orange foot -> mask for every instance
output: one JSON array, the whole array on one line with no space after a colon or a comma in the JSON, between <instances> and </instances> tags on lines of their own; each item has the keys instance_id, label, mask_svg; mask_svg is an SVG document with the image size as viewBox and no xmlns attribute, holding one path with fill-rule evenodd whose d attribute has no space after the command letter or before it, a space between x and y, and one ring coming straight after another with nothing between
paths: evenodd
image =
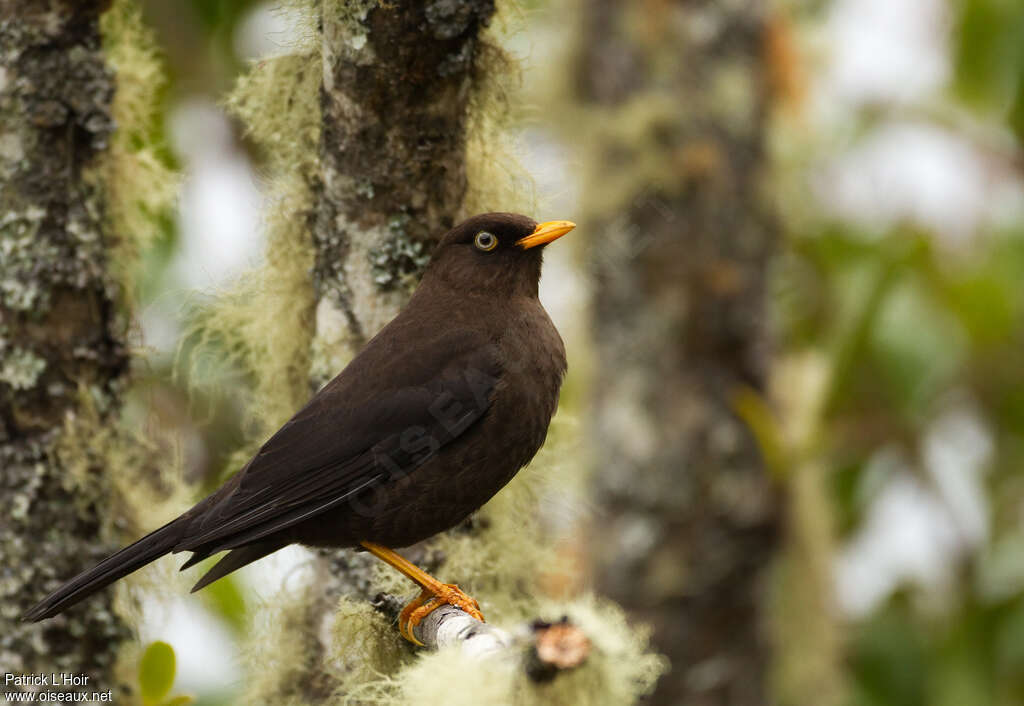
<instances>
[{"instance_id":1,"label":"orange foot","mask_svg":"<svg viewBox=\"0 0 1024 706\"><path fill-rule=\"evenodd\" d=\"M403 609L399 617L399 631L404 638L419 646L424 646L414 635L413 630L424 618L441 605L450 604L464 611L477 620L484 622L484 618L476 600L462 592L456 585L442 583L391 549L368 541L362 541L361 546L400 572L421 587L421 593Z\"/></svg>"},{"instance_id":2,"label":"orange foot","mask_svg":"<svg viewBox=\"0 0 1024 706\"><path fill-rule=\"evenodd\" d=\"M406 639L419 647L424 645L415 637L414 629L427 615L442 605L447 604L455 606L481 622L485 622L484 617L476 600L459 589L458 585L450 584L440 584L422 590L420 594L402 610L398 620L399 633Z\"/></svg>"}]
</instances>

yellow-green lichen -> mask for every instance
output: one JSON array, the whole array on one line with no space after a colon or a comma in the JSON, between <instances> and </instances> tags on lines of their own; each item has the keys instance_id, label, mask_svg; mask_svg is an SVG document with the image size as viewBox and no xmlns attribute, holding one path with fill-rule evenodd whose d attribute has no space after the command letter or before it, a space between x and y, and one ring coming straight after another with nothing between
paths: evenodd
<instances>
[{"instance_id":1,"label":"yellow-green lichen","mask_svg":"<svg viewBox=\"0 0 1024 706\"><path fill-rule=\"evenodd\" d=\"M338 676L340 685L338 691L343 700L387 676L398 672L410 658L412 653L410 646L397 632L394 622L369 603L344 597L340 601L333 617L330 640L332 648L330 664Z\"/></svg>"},{"instance_id":2,"label":"yellow-green lichen","mask_svg":"<svg viewBox=\"0 0 1024 706\"><path fill-rule=\"evenodd\" d=\"M490 25L483 35L476 49L478 56L474 73L474 86L469 101L466 147L466 166L468 187L460 212L462 217L493 211L510 211L534 216L537 206L536 183L519 158L523 152L512 124L530 117L520 108L522 101L520 61L504 45L503 38L515 34L522 20L520 8L514 3L500 3Z\"/></svg>"},{"instance_id":3,"label":"yellow-green lichen","mask_svg":"<svg viewBox=\"0 0 1024 706\"><path fill-rule=\"evenodd\" d=\"M550 602L541 607L539 615L544 619L556 621L566 617L586 634L591 643L591 651L586 661L576 669L558 673L551 682L538 683L531 680L524 666L524 653L516 648L484 659L469 655L456 648L435 652L423 652L405 659L401 669L381 670L376 679L351 687L340 703L393 705L415 703L425 706L474 706L481 703L496 706L528 706L534 704L549 704L553 706L622 706L635 703L652 689L657 679L667 668L666 660L651 650L649 630L629 624L623 611L613 603L586 596L569 602Z\"/></svg>"},{"instance_id":4,"label":"yellow-green lichen","mask_svg":"<svg viewBox=\"0 0 1024 706\"><path fill-rule=\"evenodd\" d=\"M129 0L116 0L100 20L105 58L115 72L117 86L111 108L116 127L100 171L107 191L107 217L114 247L111 262L131 301L135 299L141 253L157 242L163 231L163 223L173 207L181 177L170 165L160 135L160 104L166 81L166 76L152 31L143 24L140 6Z\"/></svg>"},{"instance_id":5,"label":"yellow-green lichen","mask_svg":"<svg viewBox=\"0 0 1024 706\"><path fill-rule=\"evenodd\" d=\"M317 657L317 641L315 637L321 627L314 622L316 600L314 589L307 587L298 592L282 592L268 600L267 604L255 606L251 613L253 621L248 631L249 638L242 643L243 659L249 667L245 684L238 703L251 704L272 704L284 706L304 706L308 701L307 694L315 690L312 685L320 676L321 667Z\"/></svg>"},{"instance_id":6,"label":"yellow-green lichen","mask_svg":"<svg viewBox=\"0 0 1024 706\"><path fill-rule=\"evenodd\" d=\"M296 53L278 56L256 63L238 81L227 101L227 108L244 122L246 135L257 144L273 177L266 185L264 216L266 247L264 260L258 267L242 274L233 284L199 307L189 333L193 369L202 363L203 355L227 356L255 382L246 408L254 438L264 437L304 403L309 395L310 346L313 328L314 298L309 274L314 260L310 232L313 204L311 185L318 165L320 59L317 49L299 46Z\"/></svg>"}]
</instances>

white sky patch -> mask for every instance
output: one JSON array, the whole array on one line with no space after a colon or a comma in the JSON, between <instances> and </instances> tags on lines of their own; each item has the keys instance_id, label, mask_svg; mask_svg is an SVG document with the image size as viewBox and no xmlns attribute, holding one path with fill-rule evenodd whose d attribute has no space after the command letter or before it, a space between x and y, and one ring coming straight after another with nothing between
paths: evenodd
<instances>
[{"instance_id":1,"label":"white sky patch","mask_svg":"<svg viewBox=\"0 0 1024 706\"><path fill-rule=\"evenodd\" d=\"M994 443L986 426L970 406L961 405L944 412L929 427L921 444L925 475L915 474L896 452L887 449L878 452L865 471L866 486L877 477L882 481L861 525L840 551L835 566L839 604L845 614L860 618L874 609L899 587L910 584L934 593L942 593L952 579L958 560L988 541L990 512L985 493L985 471L994 451Z\"/></svg>"},{"instance_id":2,"label":"white sky patch","mask_svg":"<svg viewBox=\"0 0 1024 706\"><path fill-rule=\"evenodd\" d=\"M922 445L922 454L926 469L934 483L935 490L947 509L949 515L965 546L978 549L989 540L990 515L983 478L994 451L994 442L988 429L973 408L962 407L945 412L929 427Z\"/></svg>"},{"instance_id":3,"label":"white sky patch","mask_svg":"<svg viewBox=\"0 0 1024 706\"><path fill-rule=\"evenodd\" d=\"M824 30L823 42L828 53L827 68L821 73L818 108L825 114L844 114L860 103L881 101L903 103L919 99L938 90L948 82L951 74L951 63L948 45L951 22L950 6L943 0L837 0L833 5Z\"/></svg>"},{"instance_id":4,"label":"white sky patch","mask_svg":"<svg viewBox=\"0 0 1024 706\"><path fill-rule=\"evenodd\" d=\"M314 557L311 551L299 545L290 545L240 570L241 575L247 587L254 595L257 601L265 601L282 591L299 593L314 577Z\"/></svg>"},{"instance_id":5,"label":"white sky patch","mask_svg":"<svg viewBox=\"0 0 1024 706\"><path fill-rule=\"evenodd\" d=\"M961 138L933 126L904 123L894 123L879 128L848 151L832 160L816 177L814 186L824 207L844 219L880 230L896 222L908 221L933 230L953 243L962 242L989 220L994 195L999 193L1002 183L989 168L983 156Z\"/></svg>"},{"instance_id":6,"label":"white sky patch","mask_svg":"<svg viewBox=\"0 0 1024 706\"><path fill-rule=\"evenodd\" d=\"M160 351L172 351L179 342L182 305L192 294L214 292L256 261L263 250L264 239L261 216L263 201L254 171L246 155L238 148L229 120L211 100L194 98L183 101L170 111L168 129L171 146L183 162L184 179L180 189L177 213L179 244L168 272L167 285L154 301L148 302L139 313L144 345Z\"/></svg>"},{"instance_id":7,"label":"white sky patch","mask_svg":"<svg viewBox=\"0 0 1024 706\"><path fill-rule=\"evenodd\" d=\"M529 215L539 221L556 220L570 220L578 223L583 220L578 210L579 203L578 180L570 171L567 147L543 131L531 128L523 133L521 143L525 149L522 159L525 168L535 178L539 212ZM583 314L587 292L585 277L574 260L573 253L579 251L581 245L574 240L581 238L588 239L586 234L576 230L544 249L544 264L540 286L540 298L556 326L566 338L583 335Z\"/></svg>"},{"instance_id":8,"label":"white sky patch","mask_svg":"<svg viewBox=\"0 0 1024 706\"><path fill-rule=\"evenodd\" d=\"M240 22L235 32L233 43L236 54L243 60L258 60L289 52L293 46L302 26L302 19L297 8L281 6L280 2L264 2L252 9Z\"/></svg>"},{"instance_id":9,"label":"white sky patch","mask_svg":"<svg viewBox=\"0 0 1024 706\"><path fill-rule=\"evenodd\" d=\"M242 678L236 641L227 627L219 620L212 619L196 598L183 597L165 601L151 598L146 598L146 606L139 628L140 641L144 646L158 639L170 644L175 650L177 669L172 695L187 693L207 694L225 692L236 687Z\"/></svg>"},{"instance_id":10,"label":"white sky patch","mask_svg":"<svg viewBox=\"0 0 1024 706\"><path fill-rule=\"evenodd\" d=\"M192 289L205 290L218 287L249 265L262 250L263 240L260 211L262 200L253 170L245 154L238 149L230 124L221 110L207 100L188 100L176 107L170 115L170 134L173 147L184 160L186 177L183 185L179 212L181 247L175 264L181 283Z\"/></svg>"},{"instance_id":11,"label":"white sky patch","mask_svg":"<svg viewBox=\"0 0 1024 706\"><path fill-rule=\"evenodd\" d=\"M927 587L946 586L950 579L950 558L959 552L960 544L957 532L951 527L946 509L928 488L906 468L900 468L889 477L869 508L856 532L840 551L835 564L835 578L840 609L848 616L862 617L871 611L901 585L910 584ZM891 459L877 458L873 463L888 463Z\"/></svg>"}]
</instances>

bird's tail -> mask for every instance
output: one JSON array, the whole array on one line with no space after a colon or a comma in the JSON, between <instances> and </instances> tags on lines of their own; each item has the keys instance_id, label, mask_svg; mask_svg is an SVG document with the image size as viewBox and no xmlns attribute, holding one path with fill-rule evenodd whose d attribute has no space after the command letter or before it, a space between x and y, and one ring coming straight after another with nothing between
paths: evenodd
<instances>
[{"instance_id":1,"label":"bird's tail","mask_svg":"<svg viewBox=\"0 0 1024 706\"><path fill-rule=\"evenodd\" d=\"M22 620L35 622L54 616L117 580L170 552L179 540L184 527L178 518L104 560L92 568L77 575L23 614Z\"/></svg>"}]
</instances>

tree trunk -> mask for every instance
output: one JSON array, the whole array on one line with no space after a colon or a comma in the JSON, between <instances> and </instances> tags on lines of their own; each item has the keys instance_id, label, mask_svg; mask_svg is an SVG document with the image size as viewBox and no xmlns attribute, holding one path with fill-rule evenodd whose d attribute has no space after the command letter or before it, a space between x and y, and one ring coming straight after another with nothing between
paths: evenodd
<instances>
[{"instance_id":1,"label":"tree trunk","mask_svg":"<svg viewBox=\"0 0 1024 706\"><path fill-rule=\"evenodd\" d=\"M353 17L350 10L324 14L321 161L321 184L315 233L316 253L315 283L318 302L318 335L327 335L324 322L341 316L343 335L329 345L342 347L349 357L398 312L429 259L433 243L454 224L467 191L466 162L466 131L469 103L480 50L479 36L494 12L494 0L463 0L425 5L375 4L360 17Z\"/></svg>"},{"instance_id":2,"label":"tree trunk","mask_svg":"<svg viewBox=\"0 0 1024 706\"><path fill-rule=\"evenodd\" d=\"M61 672L88 676L97 691L114 688L113 667L119 647L130 631L112 609L113 592L103 593L44 624L24 624L18 615L69 576L94 564L118 548L99 539L109 488L102 468L89 469L87 477L74 474L63 460L62 440L70 426L88 418L103 424L115 416L128 362L116 303L118 290L108 271L109 234L104 233L105 196L95 171L113 130L110 110L115 85L101 51L98 23L104 2L57 1L31 3L1 0L0 7L0 391L0 484L5 504L0 523L0 663L11 673Z\"/></svg>"},{"instance_id":3,"label":"tree trunk","mask_svg":"<svg viewBox=\"0 0 1024 706\"><path fill-rule=\"evenodd\" d=\"M777 240L773 216L760 197L759 186L765 171L766 79L761 58L765 10L761 3L617 2L613 0L583 0L583 41L573 68L574 88L588 132L585 155L588 171L583 211L589 242L595 360L590 432L595 464L593 491L605 513L590 534L600 589L655 627L655 645L672 660L672 671L661 680L652 703L748 706L767 703L766 570L778 549L778 500L751 434L733 412L733 396L745 385L760 391L765 386L768 342L765 307L766 266Z\"/></svg>"}]
</instances>

